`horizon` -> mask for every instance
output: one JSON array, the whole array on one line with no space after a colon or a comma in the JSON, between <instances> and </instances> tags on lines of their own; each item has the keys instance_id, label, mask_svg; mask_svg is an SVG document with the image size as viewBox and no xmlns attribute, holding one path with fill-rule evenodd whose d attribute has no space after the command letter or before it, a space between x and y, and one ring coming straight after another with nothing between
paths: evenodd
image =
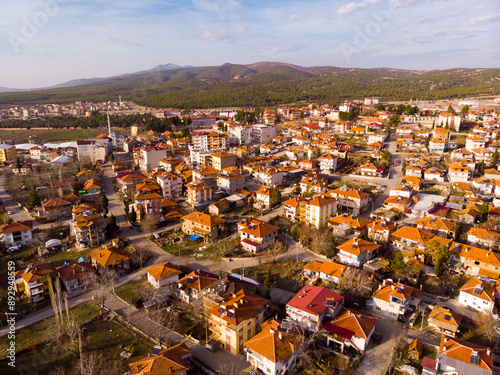
<instances>
[{"instance_id":1,"label":"horizon","mask_svg":"<svg viewBox=\"0 0 500 375\"><path fill-rule=\"evenodd\" d=\"M0 87L26 90L53 86L77 79L104 78L148 70L160 65L170 63L182 66L218 66L226 63L248 65L257 62L281 62L305 67L320 66L367 69L382 68L424 71L463 68L486 69L500 67L500 48L494 39L500 30L500 4L492 0L473 5L463 0L342 0L334 2L322 0L306 3L280 0L247 2L234 0L193 0L189 2L148 0L140 3L128 0L116 4L93 0L83 3L72 3L67 0L29 0L21 7L14 3L6 4L0 30L5 37L0 42L3 53Z\"/></svg>"}]
</instances>

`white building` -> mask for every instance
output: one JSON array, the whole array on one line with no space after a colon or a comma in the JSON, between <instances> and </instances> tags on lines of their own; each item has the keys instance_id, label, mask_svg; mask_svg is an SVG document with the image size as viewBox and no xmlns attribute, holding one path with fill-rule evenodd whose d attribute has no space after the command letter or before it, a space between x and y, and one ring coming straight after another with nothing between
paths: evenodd
<instances>
[{"instance_id":1,"label":"white building","mask_svg":"<svg viewBox=\"0 0 500 375\"><path fill-rule=\"evenodd\" d=\"M495 284L479 279L470 279L460 290L458 302L466 306L467 306L484 313L492 313L495 306Z\"/></svg>"}]
</instances>

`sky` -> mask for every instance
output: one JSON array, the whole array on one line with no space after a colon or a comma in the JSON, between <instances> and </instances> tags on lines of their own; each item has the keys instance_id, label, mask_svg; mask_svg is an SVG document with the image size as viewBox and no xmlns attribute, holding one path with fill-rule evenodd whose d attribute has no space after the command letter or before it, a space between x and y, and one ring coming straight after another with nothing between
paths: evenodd
<instances>
[{"instance_id":1,"label":"sky","mask_svg":"<svg viewBox=\"0 0 500 375\"><path fill-rule=\"evenodd\" d=\"M306 66L332 66L362 68L384 67L416 70L500 67L500 1L496 0L367 0L294 1L290 0L64 0L25 0L4 2L0 16L0 87L23 88L45 87L79 78L106 77L150 69L157 65L169 63L196 66L219 65L224 63L247 64L263 61L277 61Z\"/></svg>"}]
</instances>

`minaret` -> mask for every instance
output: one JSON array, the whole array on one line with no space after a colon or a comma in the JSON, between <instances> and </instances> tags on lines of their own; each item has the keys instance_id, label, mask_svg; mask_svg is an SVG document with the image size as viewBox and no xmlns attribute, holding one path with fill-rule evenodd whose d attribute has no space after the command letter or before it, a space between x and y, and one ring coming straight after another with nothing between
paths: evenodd
<instances>
[{"instance_id":1,"label":"minaret","mask_svg":"<svg viewBox=\"0 0 500 375\"><path fill-rule=\"evenodd\" d=\"M112 135L111 134L111 127L109 114L107 115L108 127L108 136Z\"/></svg>"}]
</instances>

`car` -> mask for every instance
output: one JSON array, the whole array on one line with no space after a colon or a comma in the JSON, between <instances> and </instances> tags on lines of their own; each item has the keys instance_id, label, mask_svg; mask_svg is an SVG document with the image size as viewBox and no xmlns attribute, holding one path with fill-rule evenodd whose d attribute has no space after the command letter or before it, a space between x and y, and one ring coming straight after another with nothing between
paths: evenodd
<instances>
[{"instance_id":1,"label":"car","mask_svg":"<svg viewBox=\"0 0 500 375\"><path fill-rule=\"evenodd\" d=\"M210 339L210 340L206 342L205 347L207 349L213 353L217 349L218 345L217 341Z\"/></svg>"},{"instance_id":2,"label":"car","mask_svg":"<svg viewBox=\"0 0 500 375\"><path fill-rule=\"evenodd\" d=\"M7 213L9 214L7 215L11 215L12 213L13 212L9 210Z\"/></svg>"},{"instance_id":3,"label":"car","mask_svg":"<svg viewBox=\"0 0 500 375\"><path fill-rule=\"evenodd\" d=\"M378 332L377 332L373 335L372 339L374 344L380 344L380 343L382 339L382 333Z\"/></svg>"}]
</instances>

